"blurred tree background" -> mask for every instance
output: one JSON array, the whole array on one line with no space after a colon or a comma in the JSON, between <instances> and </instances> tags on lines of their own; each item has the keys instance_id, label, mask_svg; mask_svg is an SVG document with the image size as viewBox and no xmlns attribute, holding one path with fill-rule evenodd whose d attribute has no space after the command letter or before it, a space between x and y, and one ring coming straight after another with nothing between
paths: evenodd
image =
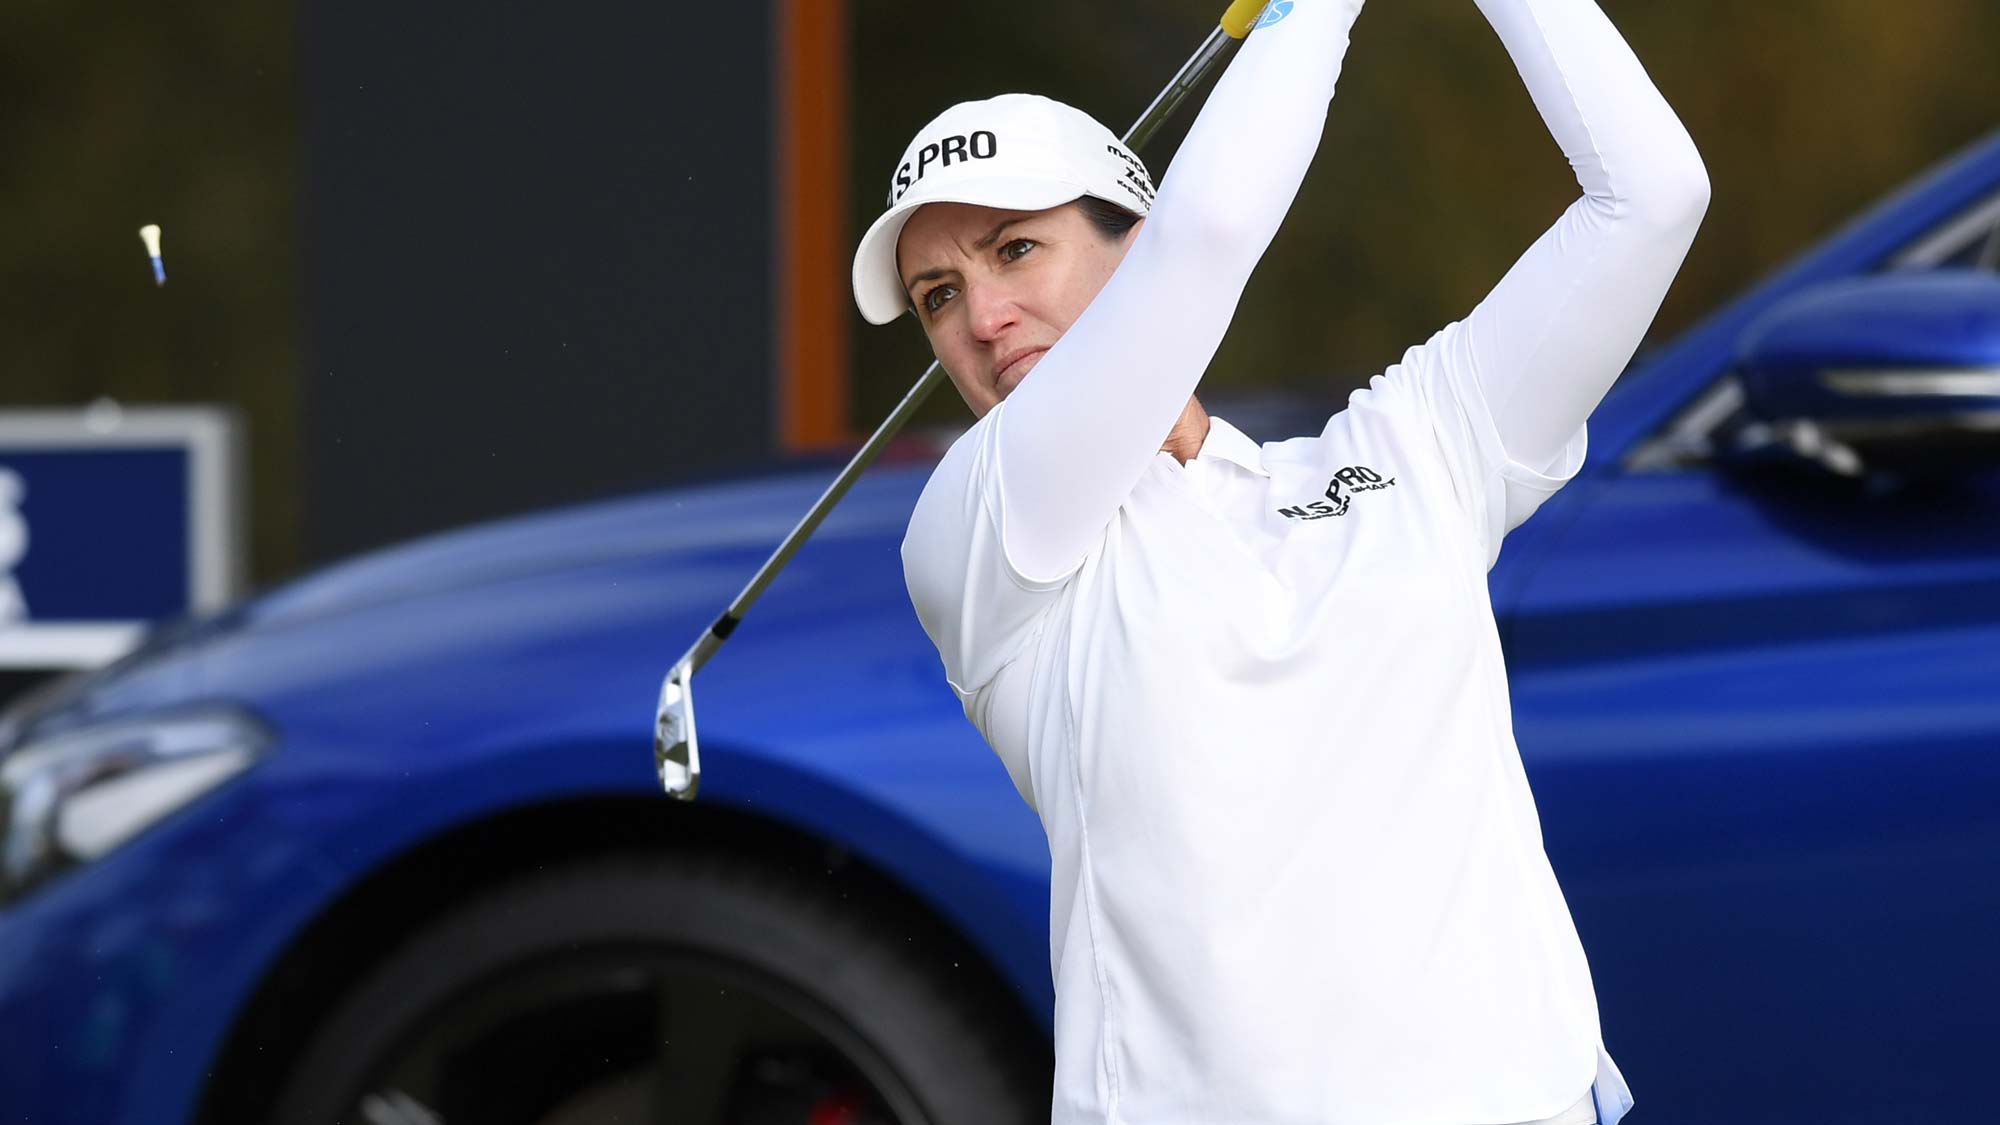
<instances>
[{"instance_id":1,"label":"blurred tree background","mask_svg":"<svg viewBox=\"0 0 2000 1125\"><path fill-rule=\"evenodd\" d=\"M296 368L300 361L297 228L300 153L290 4L229 0L183 7L100 0L8 0L0 7L0 342L0 406L81 406L102 395L130 404L233 403L239 409L251 464L246 496L252 579L290 572L298 552ZM146 223L160 223L168 284L156 291L137 230Z\"/></svg>"},{"instance_id":2,"label":"blurred tree background","mask_svg":"<svg viewBox=\"0 0 2000 1125\"><path fill-rule=\"evenodd\" d=\"M1576 182L1500 44L1471 0L1373 0L1359 17L1317 158L1282 228L1249 284L1230 331L1203 382L1204 391L1278 385L1335 401L1472 306L1577 195ZM1693 136L1708 168L1714 196L1703 226L1654 327L1654 339L1680 328L1928 164L2000 127L2000 71L1975 44L2000 42L2000 5L1991 0L1794 0L1749 4L1709 0L1599 0ZM1198 43L1222 5L1206 0L1082 6L1049 0L939 0L913 12L894 0L857 0L855 237L881 211L891 170L913 133L948 104L1014 90L1042 93L1084 109L1121 135ZM881 329L858 321L854 346L858 424L884 416L931 358L919 327L908 318ZM1193 99L1141 155L1160 179L1197 106ZM971 418L955 395L943 390L927 405L923 421L963 424Z\"/></svg>"},{"instance_id":3,"label":"blurred tree background","mask_svg":"<svg viewBox=\"0 0 2000 1125\"><path fill-rule=\"evenodd\" d=\"M299 366L304 360L298 232L310 198L292 4L225 0L185 8L98 0L11 0L0 7L0 333L5 343L1 406L81 405L103 394L128 403L231 402L243 412L250 449L251 577L261 586L299 565ZM1471 306L1575 195L1575 183L1496 39L1470 0L1376 0L1361 16L1315 168L1249 289L1205 387L1280 385L1334 399ZM1769 4L1601 0L1700 145L1715 188L1709 215L1655 329L1672 332L1914 173L2000 125L2000 74L1979 44L2000 42L2000 5L1991 0L1782 0ZM898 0L851 0L851 241L879 213L890 169L913 131L951 102L1022 89L1070 101L1122 132L1213 24L1219 0L1080 5L1054 0L940 0L917 8ZM913 321L876 329L854 318L854 426L873 427L930 358ZM163 224L169 285L154 290L135 230L147 221ZM1158 177L1199 104L1195 100L1143 155ZM926 407L929 422L965 422L964 407L947 391ZM664 125L701 107L661 107ZM688 45L663 44L662 67Z\"/></svg>"}]
</instances>

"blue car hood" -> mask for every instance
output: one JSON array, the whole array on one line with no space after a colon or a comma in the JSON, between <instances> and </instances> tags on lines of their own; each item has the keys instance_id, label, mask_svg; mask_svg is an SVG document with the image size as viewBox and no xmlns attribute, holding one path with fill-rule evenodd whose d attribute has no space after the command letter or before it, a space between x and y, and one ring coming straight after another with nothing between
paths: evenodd
<instances>
[{"instance_id":1,"label":"blue car hood","mask_svg":"<svg viewBox=\"0 0 2000 1125\"><path fill-rule=\"evenodd\" d=\"M828 468L651 492L579 504L442 532L336 562L218 611L161 623L137 648L109 665L51 680L17 700L0 723L0 755L31 731L43 734L112 714L175 703L198 691L192 656L227 638L298 628L352 613L528 578L626 561L641 561L651 570L726 568L747 578L811 506L839 469ZM814 542L874 538L896 543L933 464L925 462L880 467L865 474L813 535ZM712 607L717 615L727 606L725 596Z\"/></svg>"},{"instance_id":2,"label":"blue car hood","mask_svg":"<svg viewBox=\"0 0 2000 1125\"><path fill-rule=\"evenodd\" d=\"M807 510L832 478L834 469L667 490L594 502L443 532L336 563L244 603L231 626L251 630L287 627L330 615L395 601L627 559L706 561L769 553ZM900 537L930 465L885 468L866 474L814 534L831 538L874 535Z\"/></svg>"}]
</instances>

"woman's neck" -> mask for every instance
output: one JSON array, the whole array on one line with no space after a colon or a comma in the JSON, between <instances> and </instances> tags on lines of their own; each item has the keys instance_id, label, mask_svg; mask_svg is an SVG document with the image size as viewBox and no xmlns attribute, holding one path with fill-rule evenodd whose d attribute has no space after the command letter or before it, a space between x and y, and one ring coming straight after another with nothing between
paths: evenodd
<instances>
[{"instance_id":1,"label":"woman's neck","mask_svg":"<svg viewBox=\"0 0 2000 1125\"><path fill-rule=\"evenodd\" d=\"M1172 455L1183 465L1198 455L1209 429L1210 419L1196 397L1191 395L1181 414L1174 424L1161 448Z\"/></svg>"}]
</instances>

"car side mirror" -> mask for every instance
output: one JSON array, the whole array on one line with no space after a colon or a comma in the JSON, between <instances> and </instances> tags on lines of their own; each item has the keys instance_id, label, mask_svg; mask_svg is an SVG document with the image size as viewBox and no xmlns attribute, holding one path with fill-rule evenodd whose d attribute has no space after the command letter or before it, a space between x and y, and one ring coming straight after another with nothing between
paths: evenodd
<instances>
[{"instance_id":1,"label":"car side mirror","mask_svg":"<svg viewBox=\"0 0 2000 1125\"><path fill-rule=\"evenodd\" d=\"M1951 269L1876 275L1813 287L1771 308L1746 328L1739 341L1736 364L1748 420L1734 443L1741 454L1783 445L1844 475L1859 476L1876 469L1900 473L1950 471L2000 465L2000 275L1980 270Z\"/></svg>"}]
</instances>

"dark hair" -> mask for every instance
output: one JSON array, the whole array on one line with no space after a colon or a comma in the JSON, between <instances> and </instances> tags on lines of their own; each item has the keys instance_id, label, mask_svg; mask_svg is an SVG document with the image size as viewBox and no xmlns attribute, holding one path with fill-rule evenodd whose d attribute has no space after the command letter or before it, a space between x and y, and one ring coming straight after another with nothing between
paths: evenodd
<instances>
[{"instance_id":1,"label":"dark hair","mask_svg":"<svg viewBox=\"0 0 2000 1125\"><path fill-rule=\"evenodd\" d=\"M1086 218L1106 241L1115 242L1122 238L1139 219L1139 215L1121 206L1094 196L1084 195L1072 201L1072 205Z\"/></svg>"}]
</instances>

